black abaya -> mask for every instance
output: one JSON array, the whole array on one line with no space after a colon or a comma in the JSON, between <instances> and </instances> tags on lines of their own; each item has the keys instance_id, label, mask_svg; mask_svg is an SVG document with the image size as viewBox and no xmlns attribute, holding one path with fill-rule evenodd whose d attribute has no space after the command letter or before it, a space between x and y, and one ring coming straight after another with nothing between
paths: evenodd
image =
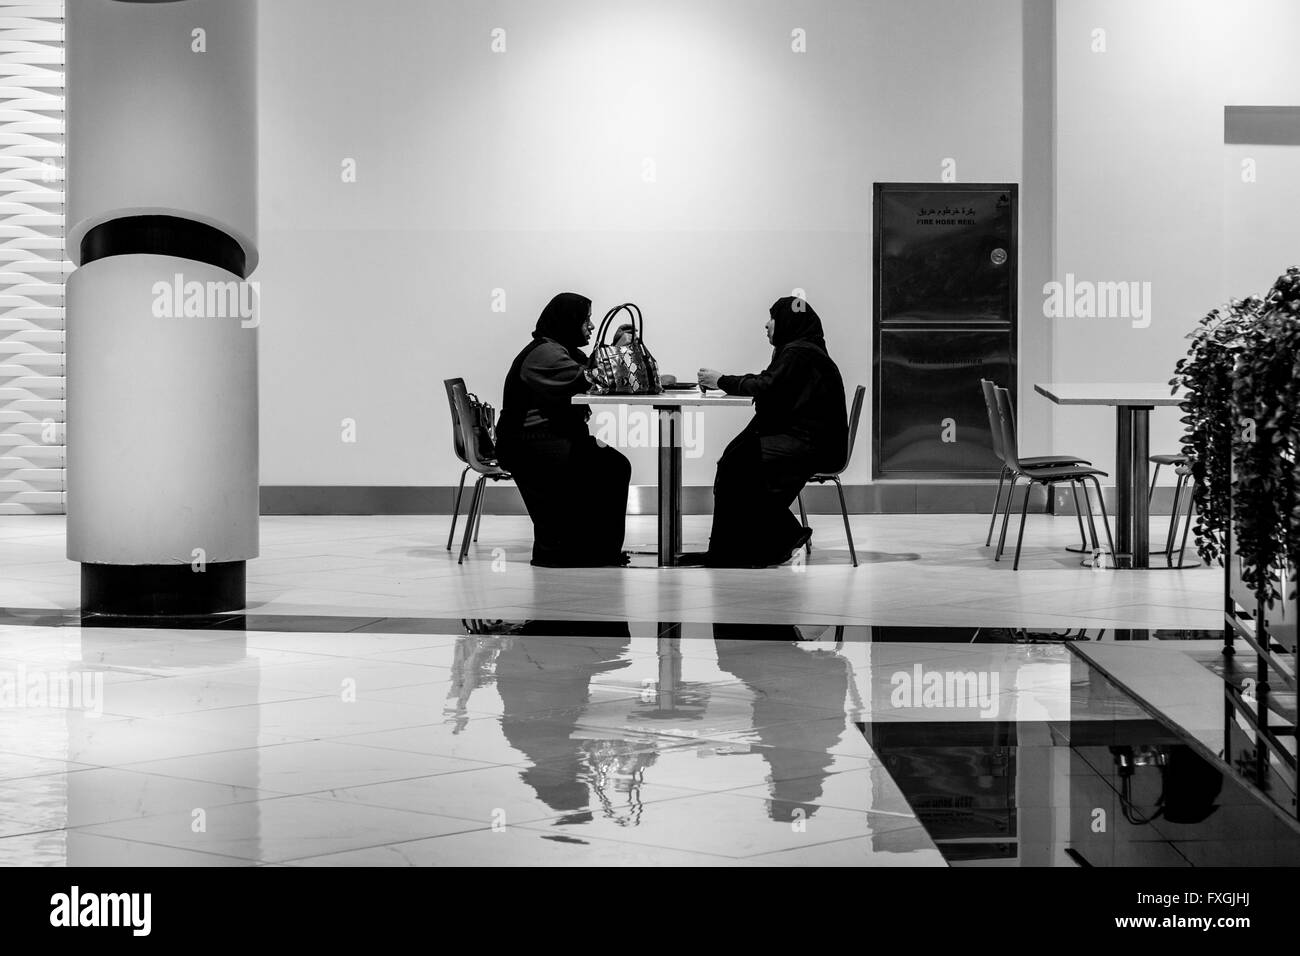
<instances>
[{"instance_id":1,"label":"black abaya","mask_svg":"<svg viewBox=\"0 0 1300 956\"><path fill-rule=\"evenodd\" d=\"M511 447L508 462L502 461L515 479L534 526L533 564L552 566L585 566L621 563L631 468L629 460L614 448L600 446L591 435L563 436L540 429L530 429Z\"/></svg>"},{"instance_id":2,"label":"black abaya","mask_svg":"<svg viewBox=\"0 0 1300 956\"><path fill-rule=\"evenodd\" d=\"M768 368L759 374L720 377L719 386L728 393L754 396L756 413L749 425L729 444L719 462L714 489L714 517L707 562L719 566L764 566L784 562L798 545L803 528L789 510L808 479L818 472L842 467L847 453L847 420L843 382L839 370L828 354L819 316L804 301L787 297L772 305L774 355Z\"/></svg>"},{"instance_id":3,"label":"black abaya","mask_svg":"<svg viewBox=\"0 0 1300 956\"><path fill-rule=\"evenodd\" d=\"M597 443L585 426L589 409L571 404L572 396L588 391L587 358L580 348L591 304L585 297L567 293L556 296L541 314L532 341L518 354L507 376L497 438L499 461L514 477L534 526L533 564L553 566L592 566L623 563L622 549L631 466L619 451Z\"/></svg>"}]
</instances>

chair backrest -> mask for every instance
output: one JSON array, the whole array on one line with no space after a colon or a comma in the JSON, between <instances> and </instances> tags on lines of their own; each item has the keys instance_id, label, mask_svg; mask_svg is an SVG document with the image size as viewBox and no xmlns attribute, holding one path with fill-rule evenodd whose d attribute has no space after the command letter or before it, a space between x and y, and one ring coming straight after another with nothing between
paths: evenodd
<instances>
[{"instance_id":1,"label":"chair backrest","mask_svg":"<svg viewBox=\"0 0 1300 956\"><path fill-rule=\"evenodd\" d=\"M995 456L1005 464L1005 455L1002 439L1002 430L994 383L989 380L981 379L980 382L986 407L990 428L992 446Z\"/></svg>"},{"instance_id":2,"label":"chair backrest","mask_svg":"<svg viewBox=\"0 0 1300 956\"><path fill-rule=\"evenodd\" d=\"M848 435L845 459L842 466L835 470L834 474L839 475L845 471L851 461L858 431L866 392L865 386L857 385L849 412L848 425Z\"/></svg>"},{"instance_id":3,"label":"chair backrest","mask_svg":"<svg viewBox=\"0 0 1300 956\"><path fill-rule=\"evenodd\" d=\"M486 460L480 455L480 436L470 404L467 390L462 380L454 380L449 389L461 445L465 453L464 462L476 472L482 474L492 474L500 471L494 461Z\"/></svg>"},{"instance_id":4,"label":"chair backrest","mask_svg":"<svg viewBox=\"0 0 1300 956\"><path fill-rule=\"evenodd\" d=\"M464 464L469 465L460 424L460 419L455 398L452 390L458 385L462 391L466 390L463 378L444 379L444 384L448 398L451 416L454 450L456 457Z\"/></svg>"},{"instance_id":5,"label":"chair backrest","mask_svg":"<svg viewBox=\"0 0 1300 956\"><path fill-rule=\"evenodd\" d=\"M1008 468L1016 472L1020 472L1021 468L1018 457L1018 451L1013 408L1009 390L995 385L994 389L999 416L1003 451L1003 459Z\"/></svg>"}]
</instances>

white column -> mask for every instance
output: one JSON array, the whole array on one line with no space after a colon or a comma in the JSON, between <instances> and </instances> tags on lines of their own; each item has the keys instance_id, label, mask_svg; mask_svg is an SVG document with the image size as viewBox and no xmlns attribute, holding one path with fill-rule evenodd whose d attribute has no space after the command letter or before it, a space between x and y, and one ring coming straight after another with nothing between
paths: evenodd
<instances>
[{"instance_id":1,"label":"white column","mask_svg":"<svg viewBox=\"0 0 1300 956\"><path fill-rule=\"evenodd\" d=\"M68 558L82 563L82 612L134 614L218 612L243 608L245 562L258 554L257 291L248 278L257 263L256 0L72 0L67 11L68 167L67 241L70 259L80 267L69 277L67 294Z\"/></svg>"}]
</instances>

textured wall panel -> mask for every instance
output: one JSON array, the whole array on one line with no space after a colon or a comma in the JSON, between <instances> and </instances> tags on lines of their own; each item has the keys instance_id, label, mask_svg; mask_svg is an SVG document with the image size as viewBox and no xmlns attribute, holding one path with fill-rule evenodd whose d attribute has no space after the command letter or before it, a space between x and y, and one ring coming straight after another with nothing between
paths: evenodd
<instances>
[{"instance_id":1,"label":"textured wall panel","mask_svg":"<svg viewBox=\"0 0 1300 956\"><path fill-rule=\"evenodd\" d=\"M61 513L65 510L64 357L64 282L71 267L64 252L64 3L22 3L0 0L0 514Z\"/></svg>"}]
</instances>

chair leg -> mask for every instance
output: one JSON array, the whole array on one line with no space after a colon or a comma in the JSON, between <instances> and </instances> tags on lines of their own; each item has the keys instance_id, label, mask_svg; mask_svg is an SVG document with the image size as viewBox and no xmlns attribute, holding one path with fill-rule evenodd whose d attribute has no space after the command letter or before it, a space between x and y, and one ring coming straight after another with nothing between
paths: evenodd
<instances>
[{"instance_id":1,"label":"chair leg","mask_svg":"<svg viewBox=\"0 0 1300 956\"><path fill-rule=\"evenodd\" d=\"M1175 494L1166 539L1165 554L1167 562L1172 561L1172 555L1177 537L1177 529L1185 483L1188 476L1179 475L1175 487Z\"/></svg>"},{"instance_id":2,"label":"chair leg","mask_svg":"<svg viewBox=\"0 0 1300 956\"><path fill-rule=\"evenodd\" d=\"M1082 511L1080 503L1078 486L1077 482L1071 481L1071 487L1076 509L1076 516L1081 538L1081 548L1082 552L1088 552L1088 539L1084 527Z\"/></svg>"},{"instance_id":3,"label":"chair leg","mask_svg":"<svg viewBox=\"0 0 1300 956\"><path fill-rule=\"evenodd\" d=\"M808 523L804 505L802 498L802 492L800 492L797 497L799 508L800 519L802 527L808 527ZM806 554L811 555L811 538L805 545Z\"/></svg>"},{"instance_id":4,"label":"chair leg","mask_svg":"<svg viewBox=\"0 0 1300 956\"><path fill-rule=\"evenodd\" d=\"M1118 559L1115 553L1114 542L1112 537L1107 513L1105 508L1103 492L1099 482L1096 476L1090 476L1093 483L1096 489L1108 545L1113 560L1118 564Z\"/></svg>"},{"instance_id":5,"label":"chair leg","mask_svg":"<svg viewBox=\"0 0 1300 956\"><path fill-rule=\"evenodd\" d=\"M1153 499L1154 490L1157 484L1159 474L1162 467L1160 463L1156 463L1152 476L1149 488L1148 501L1148 507Z\"/></svg>"},{"instance_id":6,"label":"chair leg","mask_svg":"<svg viewBox=\"0 0 1300 956\"><path fill-rule=\"evenodd\" d=\"M1090 496L1085 482L1081 481L1074 482L1082 489L1085 506L1085 512L1088 526L1091 545L1089 552L1090 554L1095 553L1098 548L1098 540L1095 525L1095 521L1092 509Z\"/></svg>"},{"instance_id":7,"label":"chair leg","mask_svg":"<svg viewBox=\"0 0 1300 956\"><path fill-rule=\"evenodd\" d=\"M1031 480L1026 488L1026 493L1022 504L1020 524L1013 564L1013 570L1018 570L1019 563L1029 501L1034 484Z\"/></svg>"},{"instance_id":8,"label":"chair leg","mask_svg":"<svg viewBox=\"0 0 1300 956\"><path fill-rule=\"evenodd\" d=\"M481 527L481 522L485 504L486 494L486 483L477 511L474 525L473 542L477 543L479 539L479 531Z\"/></svg>"},{"instance_id":9,"label":"chair leg","mask_svg":"<svg viewBox=\"0 0 1300 956\"><path fill-rule=\"evenodd\" d=\"M1191 485L1189 480L1189 486L1186 492L1187 498L1187 505L1182 537L1181 543L1178 554L1178 565L1179 569L1183 566L1184 556L1188 536L1192 522L1195 501L1194 496L1195 486ZM1172 552L1170 556L1172 560Z\"/></svg>"},{"instance_id":10,"label":"chair leg","mask_svg":"<svg viewBox=\"0 0 1300 956\"><path fill-rule=\"evenodd\" d=\"M989 528L986 537L985 548L990 546L997 515L1001 509L1001 497L1008 471L1007 467L1004 464L1000 472L998 485L995 494L995 501L991 512Z\"/></svg>"},{"instance_id":11,"label":"chair leg","mask_svg":"<svg viewBox=\"0 0 1300 956\"><path fill-rule=\"evenodd\" d=\"M858 568L858 561L852 535L846 503L840 479L837 476L834 480L838 492L846 534L850 551L853 566Z\"/></svg>"},{"instance_id":12,"label":"chair leg","mask_svg":"<svg viewBox=\"0 0 1300 956\"><path fill-rule=\"evenodd\" d=\"M486 481L486 477L480 477L475 484L469 507L458 564L462 564L469 550L477 512L481 499Z\"/></svg>"},{"instance_id":13,"label":"chair leg","mask_svg":"<svg viewBox=\"0 0 1300 956\"><path fill-rule=\"evenodd\" d=\"M1020 476L1012 474L1004 504L1002 525L997 548L995 552L995 561L1000 560L1004 551L1010 510L1014 495L1014 491Z\"/></svg>"},{"instance_id":14,"label":"chair leg","mask_svg":"<svg viewBox=\"0 0 1300 956\"><path fill-rule=\"evenodd\" d=\"M465 482L469 468L467 465L463 470L461 475L452 515L452 520L447 543L446 550L450 551L454 540L455 531L460 509Z\"/></svg>"}]
</instances>

